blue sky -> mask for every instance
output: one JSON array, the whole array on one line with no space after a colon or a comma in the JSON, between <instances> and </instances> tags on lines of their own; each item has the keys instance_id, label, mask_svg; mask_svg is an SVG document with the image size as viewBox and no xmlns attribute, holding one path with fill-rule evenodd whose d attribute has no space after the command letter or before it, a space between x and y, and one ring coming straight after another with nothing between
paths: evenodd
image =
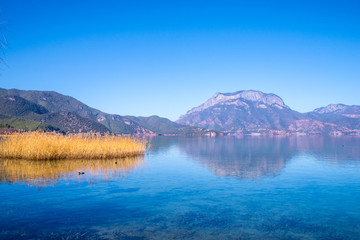
<instances>
[{"instance_id":1,"label":"blue sky","mask_svg":"<svg viewBox=\"0 0 360 240\"><path fill-rule=\"evenodd\" d=\"M278 94L294 110L306 112L331 103L360 104L360 3L356 1L138 1L134 0L120 1L14 0L0 0L2 27L8 41L6 52L6 65L1 68L0 87L30 90L50 90L75 97L88 105L109 113L140 116L158 115L175 120L182 114L205 101L216 92L230 92L251 89Z\"/></svg>"}]
</instances>

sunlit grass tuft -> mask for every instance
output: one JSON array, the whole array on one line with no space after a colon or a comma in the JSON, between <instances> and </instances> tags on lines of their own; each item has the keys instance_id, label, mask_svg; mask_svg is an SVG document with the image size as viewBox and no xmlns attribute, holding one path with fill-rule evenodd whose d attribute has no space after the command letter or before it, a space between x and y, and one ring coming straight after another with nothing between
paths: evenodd
<instances>
[{"instance_id":1,"label":"sunlit grass tuft","mask_svg":"<svg viewBox=\"0 0 360 240\"><path fill-rule=\"evenodd\" d=\"M102 135L94 133L78 134L69 134L65 135L53 132L38 132L28 132L16 133L4 137L0 143L0 150L1 158L6 159L52 160L59 159L109 159L135 156L144 154L146 147L146 141L137 139L135 137L127 136Z\"/></svg>"}]
</instances>

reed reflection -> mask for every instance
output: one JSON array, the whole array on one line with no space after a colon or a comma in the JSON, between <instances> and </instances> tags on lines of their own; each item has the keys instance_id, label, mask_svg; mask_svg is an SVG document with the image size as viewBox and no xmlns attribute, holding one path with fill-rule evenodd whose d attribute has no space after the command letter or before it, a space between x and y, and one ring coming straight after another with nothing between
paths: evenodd
<instances>
[{"instance_id":1,"label":"reed reflection","mask_svg":"<svg viewBox=\"0 0 360 240\"><path fill-rule=\"evenodd\" d=\"M0 159L0 182L5 183L25 185L40 187L49 186L55 186L60 181L70 182L76 180L81 181L85 181L91 184L100 181L108 181L115 178L122 178L135 171L140 166L144 165L144 156L139 156L135 157L131 157L107 160L103 159L96 160L92 159L72 160L42 160L44 161L13 159Z\"/></svg>"}]
</instances>

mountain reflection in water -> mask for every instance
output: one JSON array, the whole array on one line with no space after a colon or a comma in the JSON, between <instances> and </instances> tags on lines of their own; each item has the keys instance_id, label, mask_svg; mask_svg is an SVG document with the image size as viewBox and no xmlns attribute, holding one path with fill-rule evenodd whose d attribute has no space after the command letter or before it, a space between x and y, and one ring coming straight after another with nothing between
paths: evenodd
<instances>
[{"instance_id":1,"label":"mountain reflection in water","mask_svg":"<svg viewBox=\"0 0 360 240\"><path fill-rule=\"evenodd\" d=\"M179 149L187 154L195 161L200 163L211 170L215 175L222 176L234 176L240 179L254 179L269 176L276 176L284 169L287 163L296 155L305 154L311 155L316 158L328 161L337 164L345 164L349 162L355 162L360 163L360 138L352 137L338 137L306 136L298 137L247 137L239 138L231 137L209 138L180 138L177 140Z\"/></svg>"},{"instance_id":2,"label":"mountain reflection in water","mask_svg":"<svg viewBox=\"0 0 360 240\"><path fill-rule=\"evenodd\" d=\"M84 180L90 184L99 181L108 181L114 178L124 177L129 173L135 170L140 165L144 163L144 156L139 156L137 157L131 157L127 158L106 160L102 159L96 160L92 159L72 160L50 160L44 161L13 159L0 159L0 182L5 183L25 185L40 187L49 186L55 186L60 181L71 181L76 180L80 181Z\"/></svg>"}]
</instances>

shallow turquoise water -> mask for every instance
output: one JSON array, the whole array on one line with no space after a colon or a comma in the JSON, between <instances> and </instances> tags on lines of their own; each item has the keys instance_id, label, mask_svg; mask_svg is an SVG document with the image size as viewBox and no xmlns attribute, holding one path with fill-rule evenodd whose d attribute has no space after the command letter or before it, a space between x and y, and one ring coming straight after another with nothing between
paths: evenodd
<instances>
[{"instance_id":1,"label":"shallow turquoise water","mask_svg":"<svg viewBox=\"0 0 360 240\"><path fill-rule=\"evenodd\" d=\"M213 138L193 138L159 137L151 140L152 147L143 159L131 159L123 165L112 160L100 163L83 163L68 169L68 162L51 163L50 167L39 163L27 162L22 163L20 171L13 171L20 166L11 166L12 162L2 163L0 171L0 239L360 239L360 138L346 137L309 137L273 138L255 137L235 138L231 137ZM78 175L79 170L86 174ZM42 171L46 174L36 174Z\"/></svg>"}]
</instances>

